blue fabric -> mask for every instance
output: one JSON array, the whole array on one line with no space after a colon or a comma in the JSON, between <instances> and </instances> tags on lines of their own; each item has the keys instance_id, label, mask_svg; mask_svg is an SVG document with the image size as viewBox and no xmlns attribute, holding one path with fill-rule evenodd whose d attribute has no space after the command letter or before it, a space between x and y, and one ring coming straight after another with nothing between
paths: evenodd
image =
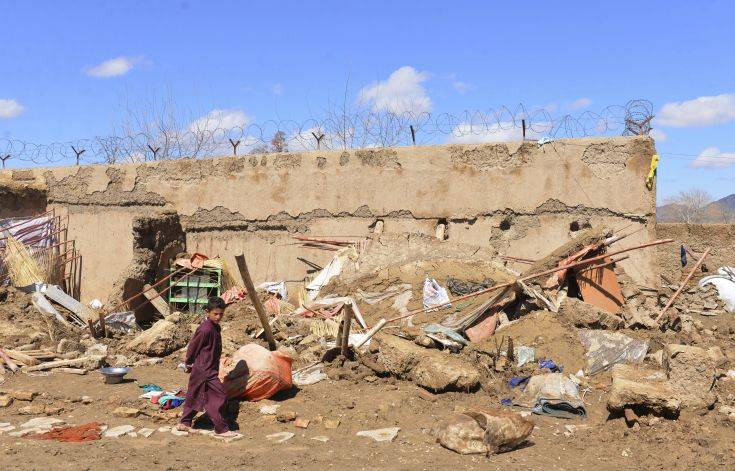
<instances>
[{"instance_id":1,"label":"blue fabric","mask_svg":"<svg viewBox=\"0 0 735 471\"><path fill-rule=\"evenodd\" d=\"M524 377L513 377L509 380L509 384L511 388L515 388L515 387L523 385L528 382L531 377L532 376L526 376Z\"/></svg>"},{"instance_id":2,"label":"blue fabric","mask_svg":"<svg viewBox=\"0 0 735 471\"><path fill-rule=\"evenodd\" d=\"M687 261L686 250L684 246L682 244L680 248L680 254L682 268L683 267L687 265Z\"/></svg>"},{"instance_id":3,"label":"blue fabric","mask_svg":"<svg viewBox=\"0 0 735 471\"><path fill-rule=\"evenodd\" d=\"M500 402L501 405L510 406L514 405L511 399L502 399Z\"/></svg>"},{"instance_id":4,"label":"blue fabric","mask_svg":"<svg viewBox=\"0 0 735 471\"><path fill-rule=\"evenodd\" d=\"M564 369L563 368L556 365L552 359L543 359L539 361L539 367L542 369L548 369L552 372L560 372Z\"/></svg>"},{"instance_id":5,"label":"blue fabric","mask_svg":"<svg viewBox=\"0 0 735 471\"><path fill-rule=\"evenodd\" d=\"M155 384L146 384L138 386L146 392L157 391L163 391L163 388Z\"/></svg>"}]
</instances>

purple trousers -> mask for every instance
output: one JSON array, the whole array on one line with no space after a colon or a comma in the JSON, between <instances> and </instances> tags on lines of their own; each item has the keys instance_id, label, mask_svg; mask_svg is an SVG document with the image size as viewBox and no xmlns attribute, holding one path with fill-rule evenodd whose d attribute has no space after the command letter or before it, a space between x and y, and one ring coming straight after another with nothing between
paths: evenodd
<instances>
[{"instance_id":1,"label":"purple trousers","mask_svg":"<svg viewBox=\"0 0 735 471\"><path fill-rule=\"evenodd\" d=\"M230 430L222 414L227 399L224 387L217 377L205 380L203 391L204 398L196 401L190 401L188 396L184 403L182 414L181 423L187 426L192 426L192 422L199 411L192 402L203 403L203 408L205 413L213 423L215 433L224 433Z\"/></svg>"}]
</instances>

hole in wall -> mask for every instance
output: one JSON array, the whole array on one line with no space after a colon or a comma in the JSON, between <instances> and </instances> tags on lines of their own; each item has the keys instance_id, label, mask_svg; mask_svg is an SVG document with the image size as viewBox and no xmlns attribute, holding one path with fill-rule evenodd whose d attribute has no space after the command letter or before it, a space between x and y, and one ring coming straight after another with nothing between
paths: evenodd
<instances>
[{"instance_id":1,"label":"hole in wall","mask_svg":"<svg viewBox=\"0 0 735 471\"><path fill-rule=\"evenodd\" d=\"M507 219L507 218L502 221L501 221L499 226L500 230L505 231L509 230L510 229L512 224L510 219Z\"/></svg>"}]
</instances>

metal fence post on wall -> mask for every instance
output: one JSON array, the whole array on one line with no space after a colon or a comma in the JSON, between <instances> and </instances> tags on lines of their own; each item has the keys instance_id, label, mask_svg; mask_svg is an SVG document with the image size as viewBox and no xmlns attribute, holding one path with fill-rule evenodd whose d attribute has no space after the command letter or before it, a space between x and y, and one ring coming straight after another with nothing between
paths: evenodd
<instances>
[{"instance_id":1,"label":"metal fence post on wall","mask_svg":"<svg viewBox=\"0 0 735 471\"><path fill-rule=\"evenodd\" d=\"M147 145L148 149L153 153L153 159L154 161L157 160L157 154L160 150L160 146L155 148L155 150L151 145Z\"/></svg>"},{"instance_id":2,"label":"metal fence post on wall","mask_svg":"<svg viewBox=\"0 0 735 471\"><path fill-rule=\"evenodd\" d=\"M240 143L241 141L239 140L235 141L232 139L228 139L233 148L233 156L237 156L237 147Z\"/></svg>"},{"instance_id":3,"label":"metal fence post on wall","mask_svg":"<svg viewBox=\"0 0 735 471\"><path fill-rule=\"evenodd\" d=\"M79 166L80 164L80 156L87 150L83 149L79 150L79 151L73 146L71 146L71 147L74 152L76 156L76 165Z\"/></svg>"},{"instance_id":4,"label":"metal fence post on wall","mask_svg":"<svg viewBox=\"0 0 735 471\"><path fill-rule=\"evenodd\" d=\"M8 154L7 155L0 157L0 161L2 161L2 168L5 169L6 167L6 161L10 159L12 155Z\"/></svg>"},{"instance_id":5,"label":"metal fence post on wall","mask_svg":"<svg viewBox=\"0 0 735 471\"><path fill-rule=\"evenodd\" d=\"M320 150L321 141L325 136L324 132L319 134L321 135L317 136L314 132L311 132L312 136L315 138L317 146L317 150Z\"/></svg>"},{"instance_id":6,"label":"metal fence post on wall","mask_svg":"<svg viewBox=\"0 0 735 471\"><path fill-rule=\"evenodd\" d=\"M412 140L414 147L416 144L416 132L413 126L411 124L409 127L410 129Z\"/></svg>"}]
</instances>

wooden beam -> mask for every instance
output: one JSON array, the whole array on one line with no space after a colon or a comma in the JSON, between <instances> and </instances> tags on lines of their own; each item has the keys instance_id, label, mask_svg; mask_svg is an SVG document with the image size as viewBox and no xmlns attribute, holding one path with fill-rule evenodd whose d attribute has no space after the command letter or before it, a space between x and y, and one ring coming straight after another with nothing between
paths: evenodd
<instances>
[{"instance_id":1,"label":"wooden beam","mask_svg":"<svg viewBox=\"0 0 735 471\"><path fill-rule=\"evenodd\" d=\"M262 304L260 299L258 297L250 274L245 261L244 255L237 255L235 258L243 281L247 290L249 296L256 310L271 351L274 351L278 348L272 332L271 327L268 321L268 317Z\"/></svg>"}]
</instances>

